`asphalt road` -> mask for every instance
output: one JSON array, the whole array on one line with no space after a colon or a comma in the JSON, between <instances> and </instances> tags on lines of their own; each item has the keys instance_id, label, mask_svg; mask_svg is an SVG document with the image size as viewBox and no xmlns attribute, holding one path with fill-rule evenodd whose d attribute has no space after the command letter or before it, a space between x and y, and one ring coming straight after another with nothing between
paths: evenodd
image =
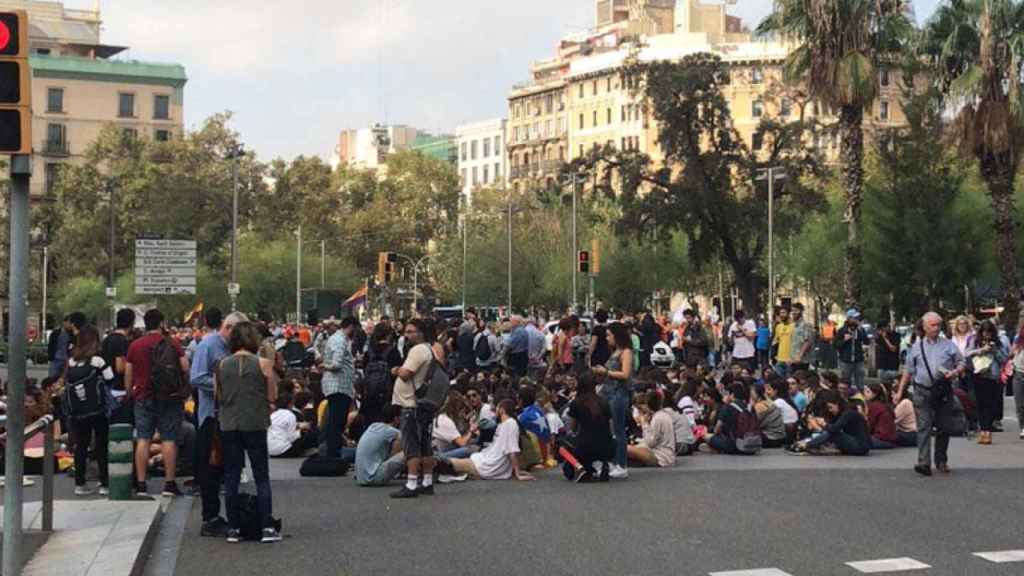
<instances>
[{"instance_id":1,"label":"asphalt road","mask_svg":"<svg viewBox=\"0 0 1024 576\"><path fill-rule=\"evenodd\" d=\"M913 450L892 451L863 458L786 456L775 451L753 458L698 455L669 470L632 470L630 479L607 484L573 485L549 471L533 482L470 482L439 486L437 496L405 501L389 500L387 489L356 488L352 479L298 479L293 472L298 462L274 462L275 515L284 518L285 541L276 545L238 544L199 537L199 506L193 506L174 572L186 576L202 573L228 576L267 573L353 575L379 574L624 575L696 575L735 571L775 569L779 572L751 572L749 576L819 576L860 574L845 563L907 557L931 567L913 572L883 572L889 574L977 576L1023 574L1024 563L994 564L973 553L1024 549L1024 532L1019 521L1024 510L1024 443L1008 432L998 435L995 449L954 441L952 464L957 467L951 476L923 479L912 473Z\"/></svg>"}]
</instances>

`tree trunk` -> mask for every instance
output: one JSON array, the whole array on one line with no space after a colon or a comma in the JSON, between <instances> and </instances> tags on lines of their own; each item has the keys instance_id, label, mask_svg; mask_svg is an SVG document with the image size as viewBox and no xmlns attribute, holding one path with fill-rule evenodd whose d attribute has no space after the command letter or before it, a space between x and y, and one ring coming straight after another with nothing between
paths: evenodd
<instances>
[{"instance_id":1,"label":"tree trunk","mask_svg":"<svg viewBox=\"0 0 1024 576\"><path fill-rule=\"evenodd\" d=\"M757 274L755 266L741 262L730 264L734 273L737 290L743 303L742 308L745 312L746 318L754 320L762 313L761 295L764 284L763 278Z\"/></svg>"},{"instance_id":2,"label":"tree trunk","mask_svg":"<svg viewBox=\"0 0 1024 576\"><path fill-rule=\"evenodd\" d=\"M1013 180L1014 174L1013 163L1004 158L989 156L981 159L981 173L987 185L992 205L994 226L996 233L996 252L1004 310L1001 319L1008 333L1012 334L1016 332L1019 319L1020 301L1020 288L1017 273L1015 208Z\"/></svg>"},{"instance_id":3,"label":"tree trunk","mask_svg":"<svg viewBox=\"0 0 1024 576\"><path fill-rule=\"evenodd\" d=\"M845 106L840 109L839 127L840 141L840 155L843 187L846 195L846 208L844 219L847 225L847 244L845 254L844 287L845 304L849 307L858 306L861 295L860 276L862 256L859 232L861 208L863 197L863 106Z\"/></svg>"}]
</instances>

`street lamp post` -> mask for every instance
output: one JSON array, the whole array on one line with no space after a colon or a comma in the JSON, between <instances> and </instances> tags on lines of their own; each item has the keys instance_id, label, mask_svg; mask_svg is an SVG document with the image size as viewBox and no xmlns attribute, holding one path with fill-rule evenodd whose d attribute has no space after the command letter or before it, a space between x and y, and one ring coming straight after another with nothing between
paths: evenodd
<instances>
[{"instance_id":1,"label":"street lamp post","mask_svg":"<svg viewBox=\"0 0 1024 576\"><path fill-rule=\"evenodd\" d=\"M572 294L571 298L572 312L575 315L577 306L577 257L578 253L577 232L577 198L576 189L578 179L586 176L586 172L575 172L570 176L572 200L572 247L570 257L571 264Z\"/></svg>"},{"instance_id":2,"label":"street lamp post","mask_svg":"<svg viewBox=\"0 0 1024 576\"><path fill-rule=\"evenodd\" d=\"M774 182L776 178L782 180L786 178L786 174L782 172L783 168L779 166L762 169L757 177L757 181L767 179L768 185L768 257L769 279L769 304L768 309L769 325L773 322L774 314L775 292L773 229L774 195Z\"/></svg>"},{"instance_id":3,"label":"street lamp post","mask_svg":"<svg viewBox=\"0 0 1024 576\"><path fill-rule=\"evenodd\" d=\"M109 301L111 317L110 318L112 329L116 324L116 313L114 309L116 296L115 289L115 273L114 269L115 249L115 184L113 179L108 179L106 183L108 194L109 232L109 251L108 274L107 297Z\"/></svg>"},{"instance_id":4,"label":"street lamp post","mask_svg":"<svg viewBox=\"0 0 1024 576\"><path fill-rule=\"evenodd\" d=\"M406 255L398 253L393 253L397 256L404 259L412 265L413 273L413 310L414 314L418 312L418 276L419 268L434 255L429 254L422 257L418 260L416 260Z\"/></svg>"},{"instance_id":5,"label":"street lamp post","mask_svg":"<svg viewBox=\"0 0 1024 576\"><path fill-rule=\"evenodd\" d=\"M297 230L297 255L296 278L296 324L301 323L301 277L302 255L302 225L299 223Z\"/></svg>"},{"instance_id":6,"label":"street lamp post","mask_svg":"<svg viewBox=\"0 0 1024 576\"><path fill-rule=\"evenodd\" d=\"M232 225L231 248L231 279L232 289L229 290L229 294L232 312L236 311L237 305L237 290L233 289L237 286L237 266L238 260L237 256L238 222L238 159L244 155L243 147L239 144L232 147L227 153L226 158L232 161Z\"/></svg>"}]
</instances>

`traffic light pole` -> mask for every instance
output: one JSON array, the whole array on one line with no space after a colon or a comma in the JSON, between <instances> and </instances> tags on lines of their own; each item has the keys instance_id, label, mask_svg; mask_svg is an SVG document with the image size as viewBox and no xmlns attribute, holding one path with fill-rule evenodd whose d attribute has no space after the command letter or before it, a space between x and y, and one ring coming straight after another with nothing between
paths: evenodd
<instances>
[{"instance_id":1,"label":"traffic light pole","mask_svg":"<svg viewBox=\"0 0 1024 576\"><path fill-rule=\"evenodd\" d=\"M9 207L10 237L8 376L5 464L3 547L2 574L13 576L20 574L23 549L22 523L24 430L25 426L24 404L26 377L26 364L27 290L29 247L29 193L31 173L31 156L14 154L11 158Z\"/></svg>"}]
</instances>

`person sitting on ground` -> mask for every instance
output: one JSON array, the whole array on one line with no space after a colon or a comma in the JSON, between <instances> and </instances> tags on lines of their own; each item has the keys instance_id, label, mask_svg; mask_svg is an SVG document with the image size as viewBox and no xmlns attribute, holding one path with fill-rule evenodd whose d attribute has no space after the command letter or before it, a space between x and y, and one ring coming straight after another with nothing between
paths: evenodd
<instances>
[{"instance_id":1,"label":"person sitting on ground","mask_svg":"<svg viewBox=\"0 0 1024 576\"><path fill-rule=\"evenodd\" d=\"M646 394L645 403L639 405L641 425L643 432L643 439L636 444L627 447L627 456L630 461L643 466L660 467L670 467L675 464L676 452L675 432L670 409L662 407L662 397L660 391L652 390Z\"/></svg>"},{"instance_id":2,"label":"person sitting on ground","mask_svg":"<svg viewBox=\"0 0 1024 576\"><path fill-rule=\"evenodd\" d=\"M762 436L762 444L764 448L780 448L786 445L786 428L782 410L768 397L766 386L759 385L752 387L754 394L753 410L757 416ZM777 380L778 376L772 375L772 381Z\"/></svg>"},{"instance_id":3,"label":"person sitting on ground","mask_svg":"<svg viewBox=\"0 0 1024 576\"><path fill-rule=\"evenodd\" d=\"M680 413L684 415L689 421L692 428L697 425L699 413L695 398L697 394L698 385L695 377L687 376L683 381L678 392L676 405Z\"/></svg>"},{"instance_id":4,"label":"person sitting on ground","mask_svg":"<svg viewBox=\"0 0 1024 576\"><path fill-rule=\"evenodd\" d=\"M513 478L520 480L534 480L532 475L520 469L518 455L520 451L519 442L519 426L515 417L515 403L510 399L505 399L498 403L497 413L500 423L496 431L493 442L483 450L464 459L453 459L448 462L457 474L467 474L475 478L487 480L505 480Z\"/></svg>"},{"instance_id":5,"label":"person sitting on ground","mask_svg":"<svg viewBox=\"0 0 1024 576\"><path fill-rule=\"evenodd\" d=\"M765 392L768 397L782 413L783 424L786 432L785 445L792 444L796 439L798 424L800 415L794 401L788 394L788 384L780 378L776 378L768 382Z\"/></svg>"},{"instance_id":6,"label":"person sitting on ground","mask_svg":"<svg viewBox=\"0 0 1024 576\"><path fill-rule=\"evenodd\" d=\"M894 419L897 431L897 444L902 447L917 447L917 425L916 414L913 402L910 398L905 396L894 406Z\"/></svg>"},{"instance_id":7,"label":"person sitting on ground","mask_svg":"<svg viewBox=\"0 0 1024 576\"><path fill-rule=\"evenodd\" d=\"M669 412L672 418L673 427L676 446L676 456L687 456L695 452L697 448L698 440L695 430L696 426L692 425L688 417L679 411L671 410Z\"/></svg>"},{"instance_id":8,"label":"person sitting on ground","mask_svg":"<svg viewBox=\"0 0 1024 576\"><path fill-rule=\"evenodd\" d=\"M299 422L294 411L293 395L292 390L282 389L279 393L275 405L275 411L270 414L270 426L267 431L268 454L272 457L293 458L303 456L309 449L317 447L318 440L315 431L310 430L309 423Z\"/></svg>"},{"instance_id":9,"label":"person sitting on ground","mask_svg":"<svg viewBox=\"0 0 1024 576\"><path fill-rule=\"evenodd\" d=\"M551 447L552 434L544 410L538 405L536 387L532 384L525 384L518 389L520 413L518 417L518 421L523 430L534 435L539 443L542 461L545 467L552 468L556 465Z\"/></svg>"},{"instance_id":10,"label":"person sitting on ground","mask_svg":"<svg viewBox=\"0 0 1024 576\"><path fill-rule=\"evenodd\" d=\"M439 457L447 459L458 458L465 458L477 451L479 447L475 444L479 430L477 422L470 419L471 411L461 393L450 389L445 405L435 418L432 435L434 448Z\"/></svg>"},{"instance_id":11,"label":"person sitting on ground","mask_svg":"<svg viewBox=\"0 0 1024 576\"><path fill-rule=\"evenodd\" d=\"M609 481L610 463L614 458L615 447L610 428L611 413L608 401L596 393L594 373L588 370L580 374L577 380L575 397L569 404L567 414L575 433L575 444L571 449L561 448L560 453L564 459L563 472L568 479L585 482L593 479L598 476L594 463L601 464L600 481ZM566 456L567 450L571 457Z\"/></svg>"},{"instance_id":12,"label":"person sitting on ground","mask_svg":"<svg viewBox=\"0 0 1024 576\"><path fill-rule=\"evenodd\" d=\"M706 431L714 431L717 425L723 401L722 395L718 389L714 387L705 387L699 392L698 396L700 400L700 423L704 426Z\"/></svg>"},{"instance_id":13,"label":"person sitting on ground","mask_svg":"<svg viewBox=\"0 0 1024 576\"><path fill-rule=\"evenodd\" d=\"M383 414L385 421L371 423L363 433L356 448L354 462L356 483L361 486L386 486L405 470L405 462L401 447L400 434L398 428L401 410L398 406L392 405L384 408Z\"/></svg>"},{"instance_id":14,"label":"person sitting on ground","mask_svg":"<svg viewBox=\"0 0 1024 576\"><path fill-rule=\"evenodd\" d=\"M830 442L844 455L866 456L870 453L872 442L868 429L867 422L862 412L864 408L863 401L853 400L845 406L842 398L837 390L825 390L819 394L832 419L824 429L810 438L794 444L791 450L795 452L811 452Z\"/></svg>"},{"instance_id":15,"label":"person sitting on ground","mask_svg":"<svg viewBox=\"0 0 1024 576\"><path fill-rule=\"evenodd\" d=\"M747 405L749 398L748 388L740 382L735 382L730 385L722 399L722 404L718 411L717 422L715 426L714 433L708 440L708 444L714 452L729 454L742 454L737 445L737 439L740 432L739 427L739 420L742 413L750 411Z\"/></svg>"},{"instance_id":16,"label":"person sitting on ground","mask_svg":"<svg viewBox=\"0 0 1024 576\"><path fill-rule=\"evenodd\" d=\"M787 379L788 396L799 413L803 413L806 409L808 404L808 399L800 382L806 382L806 372L799 371L794 376Z\"/></svg>"},{"instance_id":17,"label":"person sitting on ground","mask_svg":"<svg viewBox=\"0 0 1024 576\"><path fill-rule=\"evenodd\" d=\"M897 446L897 432L894 411L883 386L877 383L873 383L866 386L865 391L865 396L867 400L867 422L873 449L891 449Z\"/></svg>"}]
</instances>

